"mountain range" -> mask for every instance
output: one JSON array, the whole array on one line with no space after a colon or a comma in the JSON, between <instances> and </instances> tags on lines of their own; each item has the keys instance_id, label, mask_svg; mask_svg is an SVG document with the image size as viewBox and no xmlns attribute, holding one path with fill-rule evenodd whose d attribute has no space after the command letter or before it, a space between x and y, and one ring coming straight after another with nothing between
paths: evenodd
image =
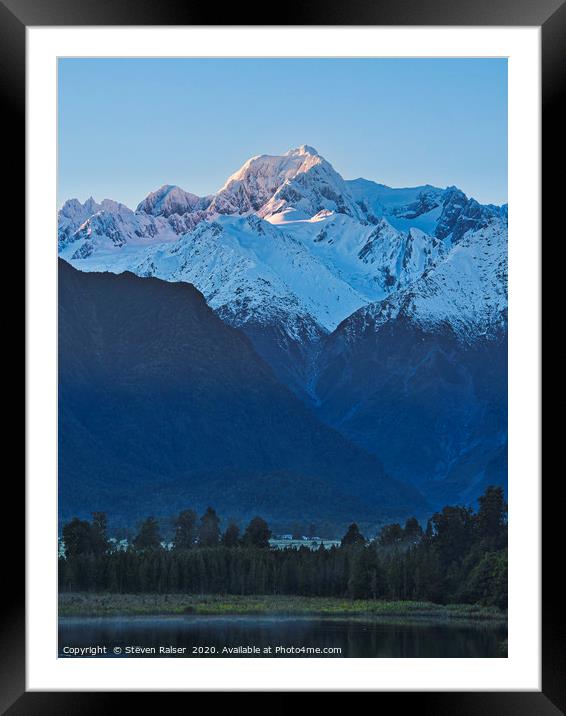
<instances>
[{"instance_id":1,"label":"mountain range","mask_svg":"<svg viewBox=\"0 0 566 716\"><path fill-rule=\"evenodd\" d=\"M507 206L482 205L455 187L439 188L428 185L396 189L364 179L346 180L310 146L304 145L281 156L260 155L247 161L216 194L202 197L166 184L143 199L134 211L115 201L69 200L59 209L59 256L81 272L130 274L195 286L219 319L245 336L258 361L267 366L277 383L292 393L320 425L326 425L367 456L376 456L389 476L411 484L432 507L449 500L474 500L488 482L506 485Z\"/></svg>"}]
</instances>

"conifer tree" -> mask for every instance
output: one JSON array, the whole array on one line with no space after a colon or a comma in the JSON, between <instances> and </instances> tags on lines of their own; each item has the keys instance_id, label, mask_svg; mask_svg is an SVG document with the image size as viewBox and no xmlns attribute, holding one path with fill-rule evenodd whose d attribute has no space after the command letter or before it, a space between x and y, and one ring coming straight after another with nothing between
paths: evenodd
<instances>
[{"instance_id":1,"label":"conifer tree","mask_svg":"<svg viewBox=\"0 0 566 716\"><path fill-rule=\"evenodd\" d=\"M173 543L175 550L194 548L197 537L197 514L192 510L188 509L179 513L174 523L175 531Z\"/></svg>"},{"instance_id":2,"label":"conifer tree","mask_svg":"<svg viewBox=\"0 0 566 716\"><path fill-rule=\"evenodd\" d=\"M62 535L64 544L65 554L67 557L71 558L92 553L92 532L90 522L75 517L63 527Z\"/></svg>"},{"instance_id":3,"label":"conifer tree","mask_svg":"<svg viewBox=\"0 0 566 716\"><path fill-rule=\"evenodd\" d=\"M238 526L235 522L231 522L228 526L224 533L222 537L222 544L227 547L234 547L239 544L240 534L240 530Z\"/></svg>"},{"instance_id":4,"label":"conifer tree","mask_svg":"<svg viewBox=\"0 0 566 716\"><path fill-rule=\"evenodd\" d=\"M257 516L251 520L246 529L244 535L243 540L246 545L255 547L264 548L269 547L269 540L271 536L271 532L266 522L261 517Z\"/></svg>"},{"instance_id":5,"label":"conifer tree","mask_svg":"<svg viewBox=\"0 0 566 716\"><path fill-rule=\"evenodd\" d=\"M209 547L218 545L220 538L220 520L213 508L209 507L201 518L199 529L199 544L202 546Z\"/></svg>"},{"instance_id":6,"label":"conifer tree","mask_svg":"<svg viewBox=\"0 0 566 716\"><path fill-rule=\"evenodd\" d=\"M365 538L360 532L357 523L352 523L349 527L346 533L343 537L341 541L341 547L356 545L363 545L367 542Z\"/></svg>"},{"instance_id":7,"label":"conifer tree","mask_svg":"<svg viewBox=\"0 0 566 716\"><path fill-rule=\"evenodd\" d=\"M161 545L161 536L159 532L159 526L157 521L154 517L150 516L143 521L140 527L140 529L133 542L135 548L139 550L146 551L159 549Z\"/></svg>"},{"instance_id":8,"label":"conifer tree","mask_svg":"<svg viewBox=\"0 0 566 716\"><path fill-rule=\"evenodd\" d=\"M107 527L107 515L103 512L94 512L92 516L91 529L91 536L93 553L97 556L103 555L109 550L109 545Z\"/></svg>"},{"instance_id":9,"label":"conifer tree","mask_svg":"<svg viewBox=\"0 0 566 716\"><path fill-rule=\"evenodd\" d=\"M477 516L477 526L480 539L485 543L493 547L504 546L505 542L502 538L504 535L506 523L507 507L504 498L504 493L502 487L488 486L484 494L479 499L479 510Z\"/></svg>"}]
</instances>

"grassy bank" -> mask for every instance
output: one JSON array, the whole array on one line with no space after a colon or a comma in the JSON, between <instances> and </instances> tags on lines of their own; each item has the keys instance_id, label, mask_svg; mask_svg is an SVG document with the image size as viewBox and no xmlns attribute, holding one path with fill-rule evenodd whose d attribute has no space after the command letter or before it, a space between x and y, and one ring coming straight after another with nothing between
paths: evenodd
<instances>
[{"instance_id":1,"label":"grassy bank","mask_svg":"<svg viewBox=\"0 0 566 716\"><path fill-rule=\"evenodd\" d=\"M440 619L458 619L505 622L507 615L494 607L484 607L476 605L439 605L427 602L363 600L352 600L335 598L269 595L257 595L241 596L236 595L130 594L61 593L59 597L59 616L102 616L199 615L258 615L343 616L402 617Z\"/></svg>"}]
</instances>

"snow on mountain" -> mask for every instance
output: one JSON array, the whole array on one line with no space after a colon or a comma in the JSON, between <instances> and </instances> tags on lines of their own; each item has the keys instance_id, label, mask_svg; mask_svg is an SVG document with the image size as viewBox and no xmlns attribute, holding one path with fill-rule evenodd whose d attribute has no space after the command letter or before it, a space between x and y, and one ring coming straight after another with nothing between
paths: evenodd
<instances>
[{"instance_id":1,"label":"snow on mountain","mask_svg":"<svg viewBox=\"0 0 566 716\"><path fill-rule=\"evenodd\" d=\"M507 223L503 218L497 219L492 217L490 223L484 227L467 233L448 253L406 288L396 292L385 299L365 306L345 321L342 327L346 332L354 330L359 333L362 325L377 331L386 323L394 319L402 318L429 332L449 325L463 341L469 342L477 338L488 338L506 329L507 319Z\"/></svg>"},{"instance_id":2,"label":"snow on mountain","mask_svg":"<svg viewBox=\"0 0 566 716\"><path fill-rule=\"evenodd\" d=\"M169 225L178 236L194 229L199 222L207 218L207 210L212 197L199 197L175 185L164 185L156 191L149 194L136 208L136 214L141 215L147 214L153 216L166 218Z\"/></svg>"},{"instance_id":3,"label":"snow on mountain","mask_svg":"<svg viewBox=\"0 0 566 716\"><path fill-rule=\"evenodd\" d=\"M428 185L397 189L363 179L346 181L348 189L369 221L376 224L380 217L385 217L389 223L399 230L406 230L415 227L442 240L448 239L453 243L457 243L468 230L477 230L486 226L495 218L507 219L507 206L481 205L473 198L468 198L459 188L452 186L442 189Z\"/></svg>"},{"instance_id":4,"label":"snow on mountain","mask_svg":"<svg viewBox=\"0 0 566 716\"><path fill-rule=\"evenodd\" d=\"M499 207L492 205L481 205L473 198L469 199L462 191L455 187L449 187L445 193L440 216L435 231L435 235L442 239L449 237L453 244L457 243L469 232L473 232L487 227L495 221L500 220L507 225L507 206Z\"/></svg>"},{"instance_id":5,"label":"snow on mountain","mask_svg":"<svg viewBox=\"0 0 566 716\"><path fill-rule=\"evenodd\" d=\"M83 260L98 252L119 249L127 245L141 247L147 246L150 241L168 242L176 240L178 235L164 218L137 214L124 205L105 200L99 205L95 205L97 210L73 230L71 225L82 218L80 208L76 207L75 218L65 217L69 220L59 232L59 254L67 260Z\"/></svg>"},{"instance_id":6,"label":"snow on mountain","mask_svg":"<svg viewBox=\"0 0 566 716\"><path fill-rule=\"evenodd\" d=\"M344 280L368 301L379 300L395 290L412 282L436 261L449 248L449 243L441 241L413 227L405 231L396 230L383 216L373 224L363 224L345 215L323 212L309 221L295 221L278 224L282 229L303 242L314 256L327 266L330 271Z\"/></svg>"},{"instance_id":7,"label":"snow on mountain","mask_svg":"<svg viewBox=\"0 0 566 716\"><path fill-rule=\"evenodd\" d=\"M66 201L58 212L58 241L60 249L73 240L72 236L81 226L85 221L98 212L103 211L112 213L128 209L124 205L110 199L105 199L99 204L91 196L83 204L77 199L71 199Z\"/></svg>"},{"instance_id":8,"label":"snow on mountain","mask_svg":"<svg viewBox=\"0 0 566 716\"><path fill-rule=\"evenodd\" d=\"M364 213L370 220L376 221L378 217L386 216L395 222L397 218L416 222L412 225L427 231L431 229L438 217L439 212L432 216L428 215L439 207L443 200L445 190L429 185L425 185L408 188L394 188L361 178L345 181L349 191ZM399 222L399 228L405 228L404 222Z\"/></svg>"},{"instance_id":9,"label":"snow on mountain","mask_svg":"<svg viewBox=\"0 0 566 716\"><path fill-rule=\"evenodd\" d=\"M163 216L168 217L174 214L181 215L193 211L198 208L203 208L203 199L174 185L164 185L156 191L149 194L138 206L136 211L141 212L155 216Z\"/></svg>"}]
</instances>

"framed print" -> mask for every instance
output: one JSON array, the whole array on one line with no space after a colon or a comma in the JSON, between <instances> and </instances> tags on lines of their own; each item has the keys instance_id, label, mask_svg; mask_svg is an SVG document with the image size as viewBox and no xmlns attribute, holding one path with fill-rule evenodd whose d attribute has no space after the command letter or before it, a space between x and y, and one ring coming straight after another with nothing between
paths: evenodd
<instances>
[{"instance_id":1,"label":"framed print","mask_svg":"<svg viewBox=\"0 0 566 716\"><path fill-rule=\"evenodd\" d=\"M547 147L558 146L555 104L559 101L565 12L560 1L519 9L502 1L483 8L462 4L362 5L297 8L291 24L243 24L239 17L217 26L202 8L22 2L3 2L2 25L8 136L22 138L25 105L27 373L25 637L20 603L5 630L4 708L11 714L100 710L119 692L254 691L372 691L382 698L423 699L431 713L557 713L564 705L559 614L550 580L541 594L541 527L556 529L546 503L543 521L540 464L540 361L541 131ZM544 171L559 160L549 151Z\"/></svg>"}]
</instances>

